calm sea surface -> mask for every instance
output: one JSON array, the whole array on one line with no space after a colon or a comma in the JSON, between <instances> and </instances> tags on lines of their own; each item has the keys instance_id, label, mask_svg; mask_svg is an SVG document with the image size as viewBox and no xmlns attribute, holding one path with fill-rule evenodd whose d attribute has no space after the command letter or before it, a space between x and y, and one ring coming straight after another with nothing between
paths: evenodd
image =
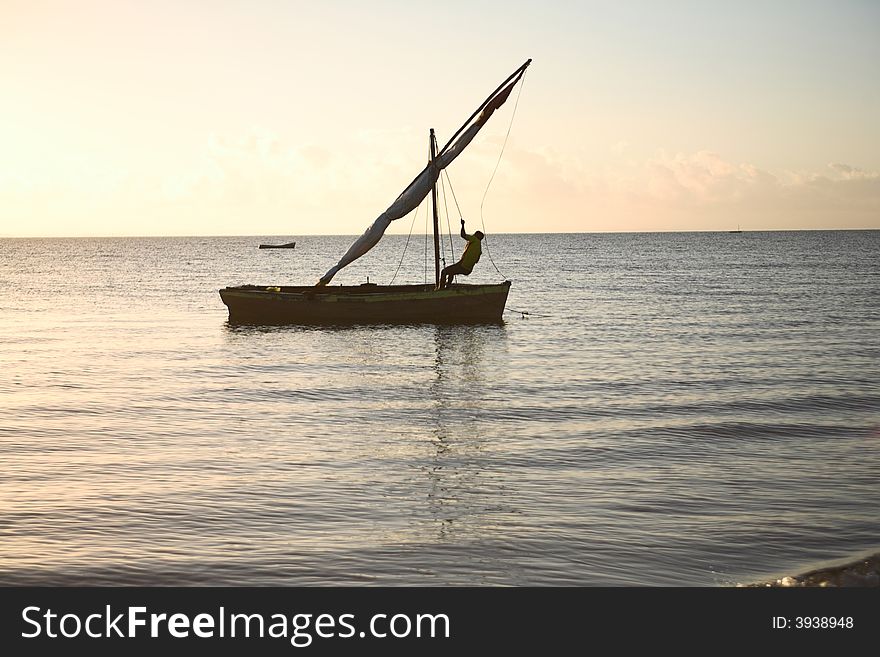
<instances>
[{"instance_id":1,"label":"calm sea surface","mask_svg":"<svg viewBox=\"0 0 880 657\"><path fill-rule=\"evenodd\" d=\"M217 289L234 284L310 284L336 262L352 237L0 239L0 584L431 585L730 585L794 573L880 549L880 231L489 236L489 251L467 282L495 282L511 278L510 309L502 326L458 327L245 328L230 326ZM333 283L391 282L407 237L390 235L372 253L341 272ZM395 282L424 281L424 242L411 241ZM258 243L296 239L296 250L258 250Z\"/></svg>"}]
</instances>

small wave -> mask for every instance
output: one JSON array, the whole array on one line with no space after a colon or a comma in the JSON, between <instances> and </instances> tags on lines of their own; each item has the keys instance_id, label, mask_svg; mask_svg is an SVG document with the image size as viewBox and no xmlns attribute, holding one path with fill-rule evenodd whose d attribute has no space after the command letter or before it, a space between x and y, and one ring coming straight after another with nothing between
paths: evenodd
<instances>
[{"instance_id":1,"label":"small wave","mask_svg":"<svg viewBox=\"0 0 880 657\"><path fill-rule=\"evenodd\" d=\"M749 584L740 584L736 586L761 587L880 587L880 552L845 563L820 567L797 575L788 575L761 582Z\"/></svg>"}]
</instances>

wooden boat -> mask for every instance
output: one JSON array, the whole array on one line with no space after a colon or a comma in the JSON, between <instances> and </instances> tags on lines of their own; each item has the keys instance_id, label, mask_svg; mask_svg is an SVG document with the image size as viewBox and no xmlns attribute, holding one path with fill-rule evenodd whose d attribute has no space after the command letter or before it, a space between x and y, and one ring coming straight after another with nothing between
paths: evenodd
<instances>
[{"instance_id":1,"label":"wooden boat","mask_svg":"<svg viewBox=\"0 0 880 657\"><path fill-rule=\"evenodd\" d=\"M228 306L230 322L240 324L410 324L417 323L458 324L501 323L510 285L510 281L499 284L479 285L454 284L445 290L435 290L434 285L387 285L365 284L358 286L265 286L247 285L220 289L221 300Z\"/></svg>"},{"instance_id":2,"label":"wooden boat","mask_svg":"<svg viewBox=\"0 0 880 657\"><path fill-rule=\"evenodd\" d=\"M260 244L258 249L291 249L295 248L296 242L291 242L283 244L278 245L266 244Z\"/></svg>"},{"instance_id":3,"label":"wooden boat","mask_svg":"<svg viewBox=\"0 0 880 657\"><path fill-rule=\"evenodd\" d=\"M429 133L430 161L387 210L380 215L333 267L312 286L280 285L244 285L223 288L219 291L222 301L228 307L230 323L255 324L387 324L414 323L461 324L501 322L511 284L509 280L494 284L455 283L444 289L437 289L440 281L440 248L437 185L441 172L461 153L491 116L507 99L532 61L528 60L494 90L442 148L438 150L434 129ZM419 206L430 192L433 212L435 283L431 285L380 285L367 283L359 286L327 286L338 271L366 253L377 244L392 221L404 217Z\"/></svg>"}]
</instances>

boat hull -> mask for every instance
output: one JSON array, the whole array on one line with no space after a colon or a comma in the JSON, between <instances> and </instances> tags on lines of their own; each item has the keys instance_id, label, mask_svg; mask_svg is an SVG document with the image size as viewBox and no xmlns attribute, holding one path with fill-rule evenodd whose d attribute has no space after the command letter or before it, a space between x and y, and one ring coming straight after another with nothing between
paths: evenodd
<instances>
[{"instance_id":1,"label":"boat hull","mask_svg":"<svg viewBox=\"0 0 880 657\"><path fill-rule=\"evenodd\" d=\"M282 244L278 245L268 244L260 244L258 249L291 249L295 248L295 241L290 243Z\"/></svg>"},{"instance_id":2,"label":"boat hull","mask_svg":"<svg viewBox=\"0 0 880 657\"><path fill-rule=\"evenodd\" d=\"M223 288L218 292L229 311L229 323L266 325L289 324L316 325L351 324L408 324L419 323L460 324L501 323L511 282L507 281L501 284L481 285L458 284L437 292L429 285L385 286L372 285L323 287L307 286L261 286L249 285Z\"/></svg>"}]
</instances>

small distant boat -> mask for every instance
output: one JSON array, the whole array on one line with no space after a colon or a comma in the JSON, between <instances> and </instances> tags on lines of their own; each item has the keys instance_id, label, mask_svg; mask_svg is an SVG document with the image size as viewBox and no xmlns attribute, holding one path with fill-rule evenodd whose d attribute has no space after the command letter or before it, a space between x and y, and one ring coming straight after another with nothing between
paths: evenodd
<instances>
[{"instance_id":1,"label":"small distant boat","mask_svg":"<svg viewBox=\"0 0 880 657\"><path fill-rule=\"evenodd\" d=\"M259 247L261 249L294 249L296 242L290 242L283 244L276 245L268 244L260 244Z\"/></svg>"},{"instance_id":2,"label":"small distant boat","mask_svg":"<svg viewBox=\"0 0 880 657\"><path fill-rule=\"evenodd\" d=\"M733 230L727 231L732 234L735 233L742 233L742 231L738 225L736 230Z\"/></svg>"}]
</instances>

